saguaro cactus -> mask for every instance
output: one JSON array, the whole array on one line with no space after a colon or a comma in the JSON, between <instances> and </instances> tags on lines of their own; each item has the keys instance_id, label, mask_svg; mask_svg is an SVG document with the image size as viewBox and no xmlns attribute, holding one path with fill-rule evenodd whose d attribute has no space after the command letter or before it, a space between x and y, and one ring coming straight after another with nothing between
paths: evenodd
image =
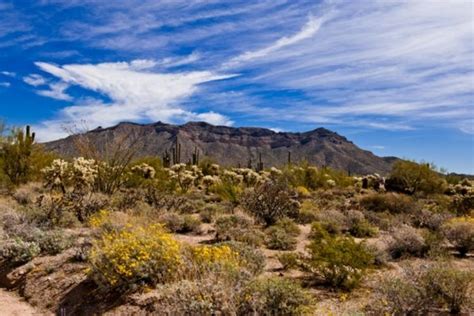
<instances>
[{"instance_id":1,"label":"saguaro cactus","mask_svg":"<svg viewBox=\"0 0 474 316\"><path fill-rule=\"evenodd\" d=\"M171 162L171 158L169 153L168 150L164 150L166 151L163 154L162 161L163 159L163 167L168 168L170 167Z\"/></svg>"},{"instance_id":2,"label":"saguaro cactus","mask_svg":"<svg viewBox=\"0 0 474 316\"><path fill-rule=\"evenodd\" d=\"M247 164L247 168L252 169L252 160L253 159L249 158Z\"/></svg>"},{"instance_id":3,"label":"saguaro cactus","mask_svg":"<svg viewBox=\"0 0 474 316\"><path fill-rule=\"evenodd\" d=\"M181 145L177 139L176 142L176 143L172 150L173 165L174 164L179 164L181 161Z\"/></svg>"},{"instance_id":4,"label":"saguaro cactus","mask_svg":"<svg viewBox=\"0 0 474 316\"><path fill-rule=\"evenodd\" d=\"M30 126L26 126L26 130L16 130L11 137L10 137L2 144L0 154L3 161L3 171L8 176L12 183L16 185L27 181L31 171L31 157L35 140L35 133L31 133L31 129Z\"/></svg>"},{"instance_id":5,"label":"saguaro cactus","mask_svg":"<svg viewBox=\"0 0 474 316\"><path fill-rule=\"evenodd\" d=\"M263 154L259 153L259 161L257 167L257 171L261 171L265 168L264 167L262 160L262 155Z\"/></svg>"},{"instance_id":6,"label":"saguaro cactus","mask_svg":"<svg viewBox=\"0 0 474 316\"><path fill-rule=\"evenodd\" d=\"M199 152L196 146L194 149L194 153L192 155L192 164L194 165L198 165L199 163Z\"/></svg>"}]
</instances>

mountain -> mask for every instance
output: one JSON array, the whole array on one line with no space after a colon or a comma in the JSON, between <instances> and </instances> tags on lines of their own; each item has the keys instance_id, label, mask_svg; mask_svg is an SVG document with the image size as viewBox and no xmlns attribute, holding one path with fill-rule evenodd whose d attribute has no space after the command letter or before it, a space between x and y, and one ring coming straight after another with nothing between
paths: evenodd
<instances>
[{"instance_id":1,"label":"mountain","mask_svg":"<svg viewBox=\"0 0 474 316\"><path fill-rule=\"evenodd\" d=\"M66 138L50 142L45 144L46 148L66 156L80 155L77 145L79 139L85 139L97 149L103 152L109 143L122 140L125 146L136 148L138 156L157 156L161 157L166 149L169 153L178 141L181 146L181 162L189 162L196 147L202 157L209 157L220 164L228 166L247 166L250 158L253 166L257 164L260 153L264 167L275 166L282 166L288 162L288 153L291 152L291 162L296 163L305 160L318 166L327 166L357 174L375 173L386 174L390 171L392 163L398 159L394 157L379 157L368 151L362 150L350 141L334 132L323 128L318 128L311 131L301 133L285 132L276 132L263 128L215 126L202 122L190 122L183 125L171 125L160 122L149 124L140 124L124 122L109 128L98 128L83 134L70 136Z\"/></svg>"}]
</instances>

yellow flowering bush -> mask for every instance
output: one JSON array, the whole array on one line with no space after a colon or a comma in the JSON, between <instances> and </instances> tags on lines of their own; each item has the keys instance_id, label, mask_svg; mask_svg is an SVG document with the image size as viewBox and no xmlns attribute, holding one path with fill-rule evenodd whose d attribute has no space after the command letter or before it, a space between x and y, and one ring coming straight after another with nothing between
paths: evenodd
<instances>
[{"instance_id":1,"label":"yellow flowering bush","mask_svg":"<svg viewBox=\"0 0 474 316\"><path fill-rule=\"evenodd\" d=\"M97 228L101 227L108 222L110 215L110 211L106 210L100 210L100 211L92 215L89 219L89 225L93 228Z\"/></svg>"},{"instance_id":2,"label":"yellow flowering bush","mask_svg":"<svg viewBox=\"0 0 474 316\"><path fill-rule=\"evenodd\" d=\"M182 260L180 244L167 233L162 225L153 225L133 227L130 225L120 229L105 231L94 241L89 256L92 278L101 286L117 288L126 286L146 284L154 285L171 281L177 278L183 262Z\"/></svg>"},{"instance_id":3,"label":"yellow flowering bush","mask_svg":"<svg viewBox=\"0 0 474 316\"><path fill-rule=\"evenodd\" d=\"M218 269L218 270L222 269L230 271L239 269L242 263L238 253L233 250L227 245L220 245L216 246L194 246L189 249L190 253L191 272L201 274L204 272Z\"/></svg>"}]
</instances>

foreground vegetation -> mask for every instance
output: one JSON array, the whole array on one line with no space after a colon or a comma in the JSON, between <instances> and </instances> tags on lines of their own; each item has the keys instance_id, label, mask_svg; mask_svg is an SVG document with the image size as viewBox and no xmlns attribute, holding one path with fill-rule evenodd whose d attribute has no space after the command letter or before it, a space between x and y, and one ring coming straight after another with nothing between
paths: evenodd
<instances>
[{"instance_id":1,"label":"foreground vegetation","mask_svg":"<svg viewBox=\"0 0 474 316\"><path fill-rule=\"evenodd\" d=\"M87 141L79 145L83 153L81 157L62 158L46 152L34 142L34 134L17 130L2 140L0 155L2 194L0 202L0 258L6 286L19 287L32 304L57 313L160 313L172 315L261 315L341 314L398 315L422 313L466 313L473 310L474 183L469 180L443 176L428 165L405 161L398 161L386 179L378 175L355 177L342 172L301 163L256 171L249 168L225 168L206 159L189 164L176 163L165 168L159 158L136 158L133 149L114 143L100 156Z\"/></svg>"}]
</instances>

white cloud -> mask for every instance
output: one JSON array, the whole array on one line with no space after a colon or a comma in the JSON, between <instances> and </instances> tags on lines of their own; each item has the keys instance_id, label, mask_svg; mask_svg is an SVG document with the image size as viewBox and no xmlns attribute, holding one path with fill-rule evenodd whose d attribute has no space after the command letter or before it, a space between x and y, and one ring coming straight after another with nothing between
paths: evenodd
<instances>
[{"instance_id":1,"label":"white cloud","mask_svg":"<svg viewBox=\"0 0 474 316\"><path fill-rule=\"evenodd\" d=\"M201 59L201 55L198 53L194 52L184 57L171 57L165 58L157 64L162 65L168 67L168 68L173 67L181 66L193 63Z\"/></svg>"},{"instance_id":2,"label":"white cloud","mask_svg":"<svg viewBox=\"0 0 474 316\"><path fill-rule=\"evenodd\" d=\"M293 42L287 39L281 43L292 42L288 47L271 44L267 48L277 47L279 50L263 49L243 54L237 59L247 61L239 65L243 70L250 69L258 75L246 80L275 89L290 89L300 91L307 97L305 108L306 115L302 115L301 103L288 104L281 118L305 121L314 116L315 122L330 120L350 123L388 118L389 124L374 122L366 126L375 128L389 126L408 128L426 125L452 127L467 131L470 123L469 118L474 116L473 100L474 96L474 36L472 3L468 1L360 1L351 3L332 0L331 16L326 19L317 32L304 41Z\"/></svg>"},{"instance_id":3,"label":"white cloud","mask_svg":"<svg viewBox=\"0 0 474 316\"><path fill-rule=\"evenodd\" d=\"M301 28L299 32L290 36L286 36L279 39L275 42L266 47L253 51L248 51L232 59L223 66L230 67L238 65L239 63L243 63L248 62L252 60L261 58L288 46L290 46L312 37L317 33L321 26L325 18L320 18L310 17L305 25Z\"/></svg>"},{"instance_id":4,"label":"white cloud","mask_svg":"<svg viewBox=\"0 0 474 316\"><path fill-rule=\"evenodd\" d=\"M30 74L30 75L23 77L23 81L28 84L35 87L43 85L46 85L48 82L48 80L42 76L38 74Z\"/></svg>"},{"instance_id":5,"label":"white cloud","mask_svg":"<svg viewBox=\"0 0 474 316\"><path fill-rule=\"evenodd\" d=\"M52 90L59 93L55 95L50 94L51 98L60 96L69 85L75 85L108 97L111 101L105 103L97 100L77 101L75 105L63 108L56 119L44 122L38 126L38 134L42 140L50 140L60 135L64 136L61 126L70 122L86 121L89 126L110 126L122 121L155 121L178 122L188 120L201 120L220 125L231 125L232 121L220 114L214 112L196 113L181 107L178 102L190 96L198 90L198 85L206 82L228 78L233 75L221 75L206 71L202 71L179 73L154 73L147 70L155 65L155 61L145 61L141 60L128 63L76 64L60 66L37 61L36 65L42 70L60 79L63 86L51 86Z\"/></svg>"},{"instance_id":6,"label":"white cloud","mask_svg":"<svg viewBox=\"0 0 474 316\"><path fill-rule=\"evenodd\" d=\"M65 101L71 101L72 97L66 93L65 92L70 86L69 84L62 82L59 82L55 83L49 84L49 90L40 90L36 91L36 93L43 96Z\"/></svg>"},{"instance_id":7,"label":"white cloud","mask_svg":"<svg viewBox=\"0 0 474 316\"><path fill-rule=\"evenodd\" d=\"M0 87L4 87L7 88L11 86L12 85L8 82L0 82Z\"/></svg>"},{"instance_id":8,"label":"white cloud","mask_svg":"<svg viewBox=\"0 0 474 316\"><path fill-rule=\"evenodd\" d=\"M16 75L16 73L15 72L5 71L1 71L0 73L5 76L11 77L15 77Z\"/></svg>"}]
</instances>

